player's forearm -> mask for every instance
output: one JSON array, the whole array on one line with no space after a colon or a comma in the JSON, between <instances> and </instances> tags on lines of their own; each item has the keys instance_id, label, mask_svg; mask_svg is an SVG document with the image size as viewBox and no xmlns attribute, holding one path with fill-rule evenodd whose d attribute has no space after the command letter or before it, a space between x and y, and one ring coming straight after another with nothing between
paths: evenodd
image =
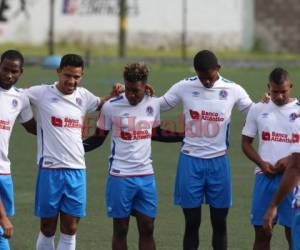
<instances>
[{"instance_id":1,"label":"player's forearm","mask_svg":"<svg viewBox=\"0 0 300 250\"><path fill-rule=\"evenodd\" d=\"M243 137L242 142L242 149L245 155L258 166L260 167L263 162L262 158L259 155L253 147L252 144L247 141Z\"/></svg>"},{"instance_id":2,"label":"player's forearm","mask_svg":"<svg viewBox=\"0 0 300 250\"><path fill-rule=\"evenodd\" d=\"M162 129L161 128L157 128L157 129L152 131L152 140L157 141L170 143L177 142L182 142L182 141L184 138L184 133L174 132Z\"/></svg>"},{"instance_id":3,"label":"player's forearm","mask_svg":"<svg viewBox=\"0 0 300 250\"><path fill-rule=\"evenodd\" d=\"M1 221L3 217L7 217L5 209L1 200L0 201L0 219Z\"/></svg>"},{"instance_id":4,"label":"player's forearm","mask_svg":"<svg viewBox=\"0 0 300 250\"><path fill-rule=\"evenodd\" d=\"M101 146L103 143L105 139L105 138L97 136L92 136L88 138L83 141L84 151L87 152L91 151Z\"/></svg>"}]
</instances>

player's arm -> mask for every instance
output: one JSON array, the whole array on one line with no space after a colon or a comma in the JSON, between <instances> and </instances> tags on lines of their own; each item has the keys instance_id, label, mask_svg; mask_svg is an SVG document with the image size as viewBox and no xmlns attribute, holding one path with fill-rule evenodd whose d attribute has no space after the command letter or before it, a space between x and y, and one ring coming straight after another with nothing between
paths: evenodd
<instances>
[{"instance_id":1,"label":"player's arm","mask_svg":"<svg viewBox=\"0 0 300 250\"><path fill-rule=\"evenodd\" d=\"M236 85L236 93L235 91L236 96L236 100L235 104L239 111L245 115L245 117L248 113L253 103L251 99L247 93L240 85Z\"/></svg>"},{"instance_id":2,"label":"player's arm","mask_svg":"<svg viewBox=\"0 0 300 250\"><path fill-rule=\"evenodd\" d=\"M182 141L184 138L184 133L174 132L167 130L162 129L160 126L159 126L152 129L152 140L156 141L165 142L170 142L168 143L175 142L182 142Z\"/></svg>"},{"instance_id":3,"label":"player's arm","mask_svg":"<svg viewBox=\"0 0 300 250\"><path fill-rule=\"evenodd\" d=\"M6 214L5 209L3 205L1 199L0 202L0 224L2 227L4 232L3 233L3 237L8 238L10 238L12 236L13 232L13 226L9 219L8 218Z\"/></svg>"},{"instance_id":4,"label":"player's arm","mask_svg":"<svg viewBox=\"0 0 300 250\"><path fill-rule=\"evenodd\" d=\"M281 173L284 172L287 167L291 157L291 155L290 155L288 156L287 156L278 160L275 165L274 167L274 171L275 169L277 173Z\"/></svg>"},{"instance_id":5,"label":"player's arm","mask_svg":"<svg viewBox=\"0 0 300 250\"><path fill-rule=\"evenodd\" d=\"M181 100L181 95L183 91L184 93L184 89L182 86L182 82L177 82L179 83L174 84L164 95L159 98L160 104L160 111L164 112L170 110L176 106Z\"/></svg>"},{"instance_id":6,"label":"player's arm","mask_svg":"<svg viewBox=\"0 0 300 250\"><path fill-rule=\"evenodd\" d=\"M275 174L275 171L272 169L274 168L270 163L263 160L257 152L253 145L254 138L244 135L242 135L242 141L241 143L242 149L246 156L257 165L261 169L263 173L267 175L271 175Z\"/></svg>"},{"instance_id":7,"label":"player's arm","mask_svg":"<svg viewBox=\"0 0 300 250\"><path fill-rule=\"evenodd\" d=\"M101 146L105 140L109 132L109 130L103 130L99 128L96 128L95 133L93 136L89 137L83 141L83 144L85 152L88 152L93 150Z\"/></svg>"},{"instance_id":8,"label":"player's arm","mask_svg":"<svg viewBox=\"0 0 300 250\"><path fill-rule=\"evenodd\" d=\"M267 233L271 233L273 226L273 220L275 217L277 213L277 208L282 201L286 196L297 184L300 180L300 153L295 153L290 157L289 158L288 165L284 173L278 190L273 198L269 207L264 217L264 222L263 226L265 230Z\"/></svg>"},{"instance_id":9,"label":"player's arm","mask_svg":"<svg viewBox=\"0 0 300 250\"><path fill-rule=\"evenodd\" d=\"M24 123L22 123L22 125L26 130L29 133L36 135L37 133L37 131L36 122L34 118L33 118L28 121Z\"/></svg>"}]
</instances>

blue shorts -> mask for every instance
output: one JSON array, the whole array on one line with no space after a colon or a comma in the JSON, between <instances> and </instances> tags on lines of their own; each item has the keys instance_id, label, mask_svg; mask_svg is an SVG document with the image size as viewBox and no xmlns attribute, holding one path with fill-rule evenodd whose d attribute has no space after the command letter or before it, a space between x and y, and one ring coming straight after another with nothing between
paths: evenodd
<instances>
[{"instance_id":1,"label":"blue shorts","mask_svg":"<svg viewBox=\"0 0 300 250\"><path fill-rule=\"evenodd\" d=\"M256 174L254 187L252 199L251 218L251 224L258 226L263 226L263 218L266 211L269 206L274 195L277 191L283 174L278 174L271 178L266 176L263 174ZM275 218L274 223L278 223L283 226L290 227L292 218L292 203L293 195L291 191L286 198L281 203L278 208L278 216Z\"/></svg>"},{"instance_id":2,"label":"blue shorts","mask_svg":"<svg viewBox=\"0 0 300 250\"><path fill-rule=\"evenodd\" d=\"M206 203L215 208L228 208L232 206L231 190L231 186L230 163L227 155L209 159L203 159L194 157L181 153L180 152L176 178L174 200L175 204L179 205L183 208L195 208L201 206L201 204Z\"/></svg>"},{"instance_id":3,"label":"blue shorts","mask_svg":"<svg viewBox=\"0 0 300 250\"><path fill-rule=\"evenodd\" d=\"M0 197L5 209L6 213L8 216L12 216L15 214L14 199L13 185L12 176L10 175L0 175Z\"/></svg>"},{"instance_id":4,"label":"blue shorts","mask_svg":"<svg viewBox=\"0 0 300 250\"><path fill-rule=\"evenodd\" d=\"M300 215L300 208L296 208L294 209L293 210L293 214L291 230L292 238L292 250L300 250Z\"/></svg>"},{"instance_id":5,"label":"blue shorts","mask_svg":"<svg viewBox=\"0 0 300 250\"><path fill-rule=\"evenodd\" d=\"M156 218L157 208L157 195L156 184L154 175L145 176L137 177L116 177L110 175L107 180L106 193L106 199L107 213L109 217L116 218L122 218L129 217L133 211L136 211L152 218Z\"/></svg>"},{"instance_id":6,"label":"blue shorts","mask_svg":"<svg viewBox=\"0 0 300 250\"><path fill-rule=\"evenodd\" d=\"M61 211L75 217L81 217L85 216L86 212L86 173L85 169L50 169L40 168L38 174L36 187L35 208L35 215L39 217L47 218L54 217Z\"/></svg>"},{"instance_id":7,"label":"blue shorts","mask_svg":"<svg viewBox=\"0 0 300 250\"><path fill-rule=\"evenodd\" d=\"M8 239L5 238L1 235L3 235L4 231L2 227L0 227L0 250L10 250L10 248Z\"/></svg>"}]
</instances>

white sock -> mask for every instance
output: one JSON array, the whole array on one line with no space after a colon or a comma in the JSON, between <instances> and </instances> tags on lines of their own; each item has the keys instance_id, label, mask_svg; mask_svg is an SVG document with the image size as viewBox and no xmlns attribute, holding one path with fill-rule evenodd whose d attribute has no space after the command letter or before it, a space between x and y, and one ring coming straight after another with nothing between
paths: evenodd
<instances>
[{"instance_id":1,"label":"white sock","mask_svg":"<svg viewBox=\"0 0 300 250\"><path fill-rule=\"evenodd\" d=\"M76 244L76 234L74 235L69 235L62 233L61 232L59 241L58 243L57 250L75 250Z\"/></svg>"},{"instance_id":2,"label":"white sock","mask_svg":"<svg viewBox=\"0 0 300 250\"><path fill-rule=\"evenodd\" d=\"M42 232L39 232L38 238L36 244L36 249L39 250L54 250L54 236L50 237L46 237Z\"/></svg>"}]
</instances>

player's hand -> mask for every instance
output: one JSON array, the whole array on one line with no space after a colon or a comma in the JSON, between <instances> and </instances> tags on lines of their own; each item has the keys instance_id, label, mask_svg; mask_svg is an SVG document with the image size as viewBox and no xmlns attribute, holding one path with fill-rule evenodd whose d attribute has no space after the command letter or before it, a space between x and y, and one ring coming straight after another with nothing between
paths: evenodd
<instances>
[{"instance_id":1,"label":"player's hand","mask_svg":"<svg viewBox=\"0 0 300 250\"><path fill-rule=\"evenodd\" d=\"M4 232L3 233L3 237L6 238L11 238L11 237L13 234L13 226L7 216L3 216L0 221L0 223L2 227Z\"/></svg>"},{"instance_id":2,"label":"player's hand","mask_svg":"<svg viewBox=\"0 0 300 250\"><path fill-rule=\"evenodd\" d=\"M272 234L273 224L273 219L276 217L277 213L277 207L271 205L268 209L264 216L263 223L263 227L265 231L268 235L270 235Z\"/></svg>"},{"instance_id":3,"label":"player's hand","mask_svg":"<svg viewBox=\"0 0 300 250\"><path fill-rule=\"evenodd\" d=\"M264 161L262 162L261 162L259 166L264 174L269 177L272 177L275 173L276 175L276 170L275 172L274 167L271 163Z\"/></svg>"},{"instance_id":4,"label":"player's hand","mask_svg":"<svg viewBox=\"0 0 300 250\"><path fill-rule=\"evenodd\" d=\"M279 173L283 172L286 168L290 160L290 156L286 156L288 157L285 157L277 161L274 167L274 172L275 170L278 174Z\"/></svg>"},{"instance_id":5,"label":"player's hand","mask_svg":"<svg viewBox=\"0 0 300 250\"><path fill-rule=\"evenodd\" d=\"M112 97L118 96L119 95L125 91L125 85L124 85L120 83L115 83L113 86L112 91L111 91L109 96Z\"/></svg>"},{"instance_id":6,"label":"player's hand","mask_svg":"<svg viewBox=\"0 0 300 250\"><path fill-rule=\"evenodd\" d=\"M155 91L153 87L149 84L147 83L145 87L145 91L148 96L152 96L155 95Z\"/></svg>"},{"instance_id":7,"label":"player's hand","mask_svg":"<svg viewBox=\"0 0 300 250\"><path fill-rule=\"evenodd\" d=\"M261 101L263 103L268 103L269 102L271 98L270 99L270 94L268 93L266 93L262 96Z\"/></svg>"}]
</instances>

